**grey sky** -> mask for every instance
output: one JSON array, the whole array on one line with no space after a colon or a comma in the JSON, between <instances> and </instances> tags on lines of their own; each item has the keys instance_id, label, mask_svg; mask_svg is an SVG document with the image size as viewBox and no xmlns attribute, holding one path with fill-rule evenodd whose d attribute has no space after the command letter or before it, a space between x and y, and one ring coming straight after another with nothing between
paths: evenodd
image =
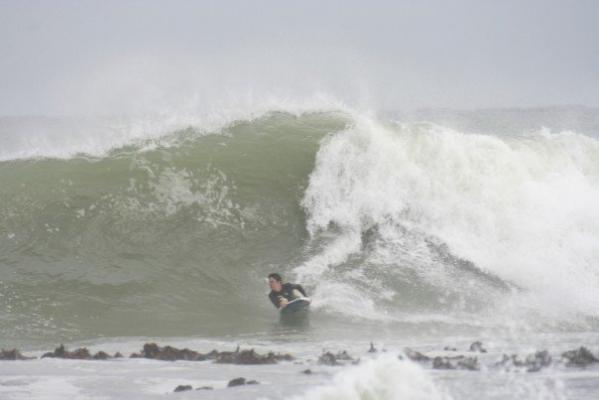
<instances>
[{"instance_id":1,"label":"grey sky","mask_svg":"<svg viewBox=\"0 0 599 400\"><path fill-rule=\"evenodd\" d=\"M191 104L200 107L240 96L254 100L269 96L306 98L321 92L354 105L382 109L432 107L463 108L568 104L599 106L599 1L388 1L380 2L328 1L224 1L170 2L128 1L0 1L0 115L47 114L94 114L151 112Z\"/></svg>"}]
</instances>

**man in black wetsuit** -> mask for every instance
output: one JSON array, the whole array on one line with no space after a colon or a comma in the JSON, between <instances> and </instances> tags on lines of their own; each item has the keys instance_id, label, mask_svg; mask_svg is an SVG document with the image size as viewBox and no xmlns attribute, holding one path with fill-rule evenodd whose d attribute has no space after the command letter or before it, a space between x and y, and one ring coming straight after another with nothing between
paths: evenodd
<instances>
[{"instance_id":1,"label":"man in black wetsuit","mask_svg":"<svg viewBox=\"0 0 599 400\"><path fill-rule=\"evenodd\" d=\"M268 280L271 291L269 297L274 306L280 309L284 308L288 303L288 302L301 297L308 297L305 291L300 284L285 283L283 284L281 276L276 273L272 273L268 276Z\"/></svg>"}]
</instances>

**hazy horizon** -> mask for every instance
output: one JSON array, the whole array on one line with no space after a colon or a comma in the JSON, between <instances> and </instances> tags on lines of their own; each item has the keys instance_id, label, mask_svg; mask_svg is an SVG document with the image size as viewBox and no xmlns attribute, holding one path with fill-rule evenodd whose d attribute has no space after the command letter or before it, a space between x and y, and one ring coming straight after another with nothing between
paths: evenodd
<instances>
[{"instance_id":1,"label":"hazy horizon","mask_svg":"<svg viewBox=\"0 0 599 400\"><path fill-rule=\"evenodd\" d=\"M361 109L384 110L412 110L426 108L466 109L558 106L565 105L599 107L599 29L595 23L599 3L587 1L473 2L378 2L367 5L351 1L287 3L270 1L248 2L104 2L90 1L24 2L2 1L0 5L0 116L37 115L96 115L187 112L222 107L249 107L266 102L317 103L324 98Z\"/></svg>"}]
</instances>

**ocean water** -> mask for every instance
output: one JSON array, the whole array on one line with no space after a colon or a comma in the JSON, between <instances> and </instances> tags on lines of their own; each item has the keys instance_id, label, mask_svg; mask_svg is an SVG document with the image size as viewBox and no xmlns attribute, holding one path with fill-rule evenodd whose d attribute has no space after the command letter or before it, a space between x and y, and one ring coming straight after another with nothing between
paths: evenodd
<instances>
[{"instance_id":1,"label":"ocean water","mask_svg":"<svg viewBox=\"0 0 599 400\"><path fill-rule=\"evenodd\" d=\"M207 398L382 399L595 399L599 392L599 364L585 368L569 367L559 360L563 351L585 346L599 357L599 110L580 108L456 112L431 110L418 113L362 113L342 107L292 109L284 108L198 118L0 118L0 345L38 356L60 344L131 353L150 341L203 351L246 348L293 353L297 361L265 366L236 366L197 362L164 362L134 358L106 361L39 360L0 362L0 399L96 398L101 399ZM309 326L283 326L267 297L266 275L272 271L303 284L313 299ZM489 352L480 355L481 371L441 370L405 359L404 348L447 355L447 345L463 352L480 339ZM527 354L546 349L553 355L553 364L535 373L495 366L504 354ZM321 366L315 360L324 351L346 350L362 362L338 367ZM226 389L227 380L240 376L261 381L260 385ZM179 384L211 385L216 390L171 393ZM367 354L371 341L379 351ZM301 374L308 367L314 374Z\"/></svg>"}]
</instances>

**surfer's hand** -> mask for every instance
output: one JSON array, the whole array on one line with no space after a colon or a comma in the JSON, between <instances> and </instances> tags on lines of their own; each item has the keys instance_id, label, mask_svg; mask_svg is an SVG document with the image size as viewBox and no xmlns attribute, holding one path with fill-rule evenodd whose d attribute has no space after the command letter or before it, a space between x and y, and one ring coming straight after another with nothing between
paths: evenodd
<instances>
[{"instance_id":1,"label":"surfer's hand","mask_svg":"<svg viewBox=\"0 0 599 400\"><path fill-rule=\"evenodd\" d=\"M286 307L288 303L288 300L286 298L282 298L279 303L279 309L281 309Z\"/></svg>"}]
</instances>

